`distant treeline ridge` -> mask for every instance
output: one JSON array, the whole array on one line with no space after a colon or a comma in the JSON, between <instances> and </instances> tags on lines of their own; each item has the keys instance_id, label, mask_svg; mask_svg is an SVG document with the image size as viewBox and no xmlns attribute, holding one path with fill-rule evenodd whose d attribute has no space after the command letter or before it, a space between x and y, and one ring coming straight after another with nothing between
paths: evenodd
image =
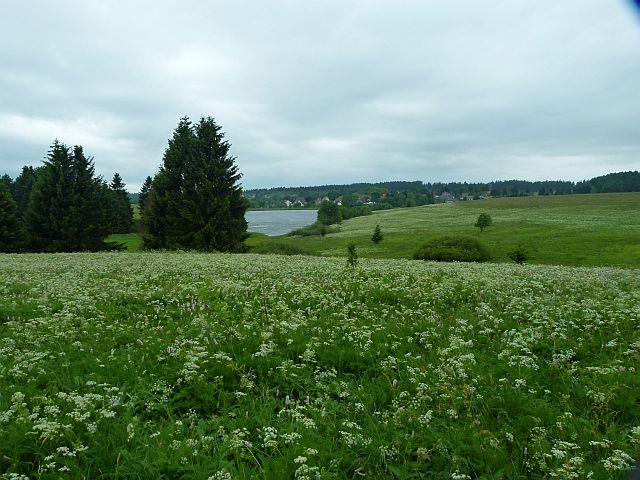
<instances>
[{"instance_id":1,"label":"distant treeline ridge","mask_svg":"<svg viewBox=\"0 0 640 480\"><path fill-rule=\"evenodd\" d=\"M566 181L542 181L508 180L488 182L448 182L396 181L372 183L357 183L342 185L325 185L305 187L280 187L245 190L244 195L249 200L251 208L261 208L306 207L317 206L325 200L337 201L343 204L369 204L374 209L393 208L422 205L440 201L463 200L492 197L526 196L535 195L557 195L591 193L635 192L640 190L640 171L630 171L609 174L578 182Z\"/></svg>"}]
</instances>

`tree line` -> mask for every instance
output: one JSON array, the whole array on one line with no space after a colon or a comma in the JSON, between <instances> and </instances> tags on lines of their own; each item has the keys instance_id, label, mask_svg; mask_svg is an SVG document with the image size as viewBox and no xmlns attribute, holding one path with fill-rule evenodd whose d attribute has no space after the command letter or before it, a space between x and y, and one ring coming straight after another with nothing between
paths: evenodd
<instances>
[{"instance_id":1,"label":"tree line","mask_svg":"<svg viewBox=\"0 0 640 480\"><path fill-rule=\"evenodd\" d=\"M640 172L631 171L608 174L579 182L565 181L540 181L510 180L487 182L435 182L405 181L370 183L358 183L343 185L326 185L307 187L280 187L265 189L252 189L245 192L252 208L282 208L284 201L304 200L307 206L320 206L324 197L334 201L338 198L341 205L350 206L357 204L368 204L373 210L424 205L442 201L442 194L448 194L453 198L463 199L489 197L509 197L539 195L560 195L584 193L640 192Z\"/></svg>"},{"instance_id":2,"label":"tree line","mask_svg":"<svg viewBox=\"0 0 640 480\"><path fill-rule=\"evenodd\" d=\"M133 220L133 211L121 176L117 172L109 185L101 177L96 176L93 158L86 156L82 146L69 147L56 140L51 147L41 167L25 166L15 180L5 174L0 180L0 252L56 252L95 251L118 248L116 245L106 243L105 238L112 233L125 233L131 231Z\"/></svg>"},{"instance_id":3,"label":"tree line","mask_svg":"<svg viewBox=\"0 0 640 480\"><path fill-rule=\"evenodd\" d=\"M241 176L235 163L235 157L229 155L230 145L224 138L224 133L211 117L203 117L195 126L185 117L180 120L166 150L159 171L152 177L148 176L139 194L141 220L139 227L145 249L176 249L212 251L243 251L247 225L244 216L247 206L238 183ZM121 176L116 172L110 184L95 174L94 159L85 155L82 146L69 147L56 140L51 147L42 165L36 168L25 166L15 180L6 174L0 180L0 252L68 252L119 249L122 245L104 240L111 234L131 232L134 228L132 205Z\"/></svg>"}]
</instances>

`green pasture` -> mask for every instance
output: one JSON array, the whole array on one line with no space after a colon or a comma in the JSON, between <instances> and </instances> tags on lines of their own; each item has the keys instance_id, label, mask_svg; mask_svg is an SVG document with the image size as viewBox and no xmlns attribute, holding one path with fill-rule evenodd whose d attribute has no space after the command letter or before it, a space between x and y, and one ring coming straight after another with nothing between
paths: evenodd
<instances>
[{"instance_id":1,"label":"green pasture","mask_svg":"<svg viewBox=\"0 0 640 480\"><path fill-rule=\"evenodd\" d=\"M410 258L415 249L425 241L440 235L457 234L478 238L487 246L496 262L510 261L506 254L520 243L530 252L530 263L584 266L608 265L623 266L640 266L640 193L578 195L504 198L479 200L375 212L371 215L347 220L340 225L340 231L325 236L295 237L269 237L253 233L247 243L264 251L273 243L289 245L302 252L323 256L345 256L347 243L354 242L361 257L385 258ZM494 224L481 233L474 225L479 213L490 213ZM380 225L385 239L376 246L370 239L376 224Z\"/></svg>"}]
</instances>

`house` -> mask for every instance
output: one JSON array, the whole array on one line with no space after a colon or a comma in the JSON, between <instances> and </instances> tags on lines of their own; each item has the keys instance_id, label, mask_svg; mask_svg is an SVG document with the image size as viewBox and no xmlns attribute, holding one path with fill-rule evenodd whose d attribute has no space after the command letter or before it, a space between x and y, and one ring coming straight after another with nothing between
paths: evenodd
<instances>
[{"instance_id":1,"label":"house","mask_svg":"<svg viewBox=\"0 0 640 480\"><path fill-rule=\"evenodd\" d=\"M440 196L436 196L435 198L440 200L441 201L447 203L451 203L455 201L455 196L451 194L448 192L443 192Z\"/></svg>"},{"instance_id":2,"label":"house","mask_svg":"<svg viewBox=\"0 0 640 480\"><path fill-rule=\"evenodd\" d=\"M342 205L343 197L341 196L337 196L334 201L337 205Z\"/></svg>"},{"instance_id":3,"label":"house","mask_svg":"<svg viewBox=\"0 0 640 480\"><path fill-rule=\"evenodd\" d=\"M289 200L284 200L284 204L285 204L287 208L291 207L293 204L294 203Z\"/></svg>"},{"instance_id":4,"label":"house","mask_svg":"<svg viewBox=\"0 0 640 480\"><path fill-rule=\"evenodd\" d=\"M293 206L298 207L305 207L306 205L306 200L302 197L298 197L294 200L293 205Z\"/></svg>"}]
</instances>

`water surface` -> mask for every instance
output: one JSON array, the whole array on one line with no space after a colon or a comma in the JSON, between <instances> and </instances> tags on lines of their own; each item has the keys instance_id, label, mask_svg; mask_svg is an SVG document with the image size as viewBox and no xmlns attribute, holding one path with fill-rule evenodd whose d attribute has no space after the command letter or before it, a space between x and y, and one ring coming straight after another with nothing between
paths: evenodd
<instances>
[{"instance_id":1,"label":"water surface","mask_svg":"<svg viewBox=\"0 0 640 480\"><path fill-rule=\"evenodd\" d=\"M317 216L317 210L264 210L262 211L250 211L246 212L245 217L248 223L248 231L253 232L262 233L270 236L281 235L285 234L295 229L303 227L315 223Z\"/></svg>"}]
</instances>

